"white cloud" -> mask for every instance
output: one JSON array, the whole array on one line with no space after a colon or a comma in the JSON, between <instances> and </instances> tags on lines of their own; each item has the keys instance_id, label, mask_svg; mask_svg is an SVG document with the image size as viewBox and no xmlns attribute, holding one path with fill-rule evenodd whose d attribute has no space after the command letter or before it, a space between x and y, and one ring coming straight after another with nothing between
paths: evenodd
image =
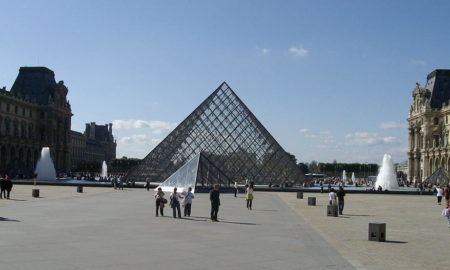
<instances>
[{"instance_id":1,"label":"white cloud","mask_svg":"<svg viewBox=\"0 0 450 270\"><path fill-rule=\"evenodd\" d=\"M427 64L426 63L424 60L416 59L412 59L408 62L412 65L418 65L422 66Z\"/></svg>"},{"instance_id":2,"label":"white cloud","mask_svg":"<svg viewBox=\"0 0 450 270\"><path fill-rule=\"evenodd\" d=\"M134 129L147 128L151 129L153 134L162 134L167 133L174 129L177 125L176 123L172 123L163 121L155 120L148 121L144 120L136 120L130 119L132 120L114 120L113 123L114 128L118 130L123 129Z\"/></svg>"},{"instance_id":3,"label":"white cloud","mask_svg":"<svg viewBox=\"0 0 450 270\"><path fill-rule=\"evenodd\" d=\"M303 138L311 139L315 139L319 140L322 144L327 144L334 143L334 137L331 133L330 131L322 131L314 132L307 128L303 128L298 131L302 134Z\"/></svg>"},{"instance_id":4,"label":"white cloud","mask_svg":"<svg viewBox=\"0 0 450 270\"><path fill-rule=\"evenodd\" d=\"M401 128L405 128L408 126L405 124L403 124L392 121L387 121L389 122L382 122L379 127L381 129L394 129Z\"/></svg>"},{"instance_id":5,"label":"white cloud","mask_svg":"<svg viewBox=\"0 0 450 270\"><path fill-rule=\"evenodd\" d=\"M293 46L294 47L289 48L289 50L288 50L292 55L300 57L304 57L308 55L309 53L310 52L301 46L297 47Z\"/></svg>"},{"instance_id":6,"label":"white cloud","mask_svg":"<svg viewBox=\"0 0 450 270\"><path fill-rule=\"evenodd\" d=\"M117 156L126 156L131 157L142 158L146 156L156 145L158 145L161 140L160 138L154 138L146 134L136 134L132 135L123 137L118 140L117 151Z\"/></svg>"},{"instance_id":7,"label":"white cloud","mask_svg":"<svg viewBox=\"0 0 450 270\"><path fill-rule=\"evenodd\" d=\"M399 142L399 140L395 137L389 136L385 137L381 137L376 134L365 132L356 132L354 133L346 134L345 137L348 141L344 144L348 146L353 146L357 145L362 146L380 145L387 144L395 144Z\"/></svg>"},{"instance_id":8,"label":"white cloud","mask_svg":"<svg viewBox=\"0 0 450 270\"><path fill-rule=\"evenodd\" d=\"M270 51L270 50L266 48L263 48L262 47L261 52L263 55L267 55Z\"/></svg>"}]
</instances>

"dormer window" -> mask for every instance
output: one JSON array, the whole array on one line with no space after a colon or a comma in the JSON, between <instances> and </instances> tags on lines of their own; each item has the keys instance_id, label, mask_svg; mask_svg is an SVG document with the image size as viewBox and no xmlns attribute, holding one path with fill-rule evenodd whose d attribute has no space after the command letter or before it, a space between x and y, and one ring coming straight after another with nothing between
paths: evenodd
<instances>
[{"instance_id":1,"label":"dormer window","mask_svg":"<svg viewBox=\"0 0 450 270\"><path fill-rule=\"evenodd\" d=\"M439 121L439 120L436 116L433 120L433 124L436 125L438 125Z\"/></svg>"}]
</instances>

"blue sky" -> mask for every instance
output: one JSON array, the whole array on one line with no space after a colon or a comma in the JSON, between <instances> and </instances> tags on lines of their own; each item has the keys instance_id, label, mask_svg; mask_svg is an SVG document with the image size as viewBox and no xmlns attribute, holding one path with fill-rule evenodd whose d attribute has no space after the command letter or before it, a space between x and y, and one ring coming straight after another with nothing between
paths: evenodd
<instances>
[{"instance_id":1,"label":"blue sky","mask_svg":"<svg viewBox=\"0 0 450 270\"><path fill-rule=\"evenodd\" d=\"M69 89L69 99L73 108L72 129L82 131L86 122L115 123L114 130L118 143L118 156L143 157L215 89L223 81L227 82L286 150L296 155L298 161L381 162L383 152L392 154L395 161L406 161L407 141L406 119L411 101L411 92L417 82L424 83L427 74L435 69L450 68L449 1L0 1L0 85L10 89L21 66L45 66L55 71L57 80L63 80Z\"/></svg>"}]
</instances>

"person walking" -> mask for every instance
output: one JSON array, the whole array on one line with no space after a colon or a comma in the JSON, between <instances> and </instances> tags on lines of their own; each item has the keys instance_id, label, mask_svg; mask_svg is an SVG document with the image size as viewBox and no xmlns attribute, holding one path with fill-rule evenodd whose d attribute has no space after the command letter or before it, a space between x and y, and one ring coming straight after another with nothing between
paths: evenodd
<instances>
[{"instance_id":1,"label":"person walking","mask_svg":"<svg viewBox=\"0 0 450 270\"><path fill-rule=\"evenodd\" d=\"M6 197L9 201L10 197L10 193L12 189L13 185L13 184L10 178L6 178L5 181Z\"/></svg>"},{"instance_id":2,"label":"person walking","mask_svg":"<svg viewBox=\"0 0 450 270\"><path fill-rule=\"evenodd\" d=\"M1 199L5 198L6 200L6 184L7 186L6 180L5 178L1 178L0 181L0 199Z\"/></svg>"},{"instance_id":3,"label":"person walking","mask_svg":"<svg viewBox=\"0 0 450 270\"><path fill-rule=\"evenodd\" d=\"M146 179L146 183L145 187L147 190L148 192L150 188L150 181L147 177Z\"/></svg>"},{"instance_id":4,"label":"person walking","mask_svg":"<svg viewBox=\"0 0 450 270\"><path fill-rule=\"evenodd\" d=\"M234 197L237 197L238 189L238 184L236 181L234 184L234 190L235 188L234 193Z\"/></svg>"},{"instance_id":5,"label":"person walking","mask_svg":"<svg viewBox=\"0 0 450 270\"><path fill-rule=\"evenodd\" d=\"M336 194L334 188L331 188L329 195L329 205L336 205Z\"/></svg>"},{"instance_id":6,"label":"person walking","mask_svg":"<svg viewBox=\"0 0 450 270\"><path fill-rule=\"evenodd\" d=\"M117 177L113 177L112 180L113 187L116 191L117 189Z\"/></svg>"},{"instance_id":7,"label":"person walking","mask_svg":"<svg viewBox=\"0 0 450 270\"><path fill-rule=\"evenodd\" d=\"M343 187L341 186L340 186L338 191L336 195L338 199L338 207L339 215L342 215L344 207L344 200L345 192Z\"/></svg>"},{"instance_id":8,"label":"person walking","mask_svg":"<svg viewBox=\"0 0 450 270\"><path fill-rule=\"evenodd\" d=\"M185 192L183 193L184 197L184 202L183 200L184 208L184 217L188 216L189 218L191 214L191 212L192 200L194 199L194 195L192 192L192 187L189 187L187 192Z\"/></svg>"},{"instance_id":9,"label":"person walking","mask_svg":"<svg viewBox=\"0 0 450 270\"><path fill-rule=\"evenodd\" d=\"M157 191L154 196L156 199L156 215L158 218L158 208L162 217L163 215L164 217L164 205L167 201L164 197L165 193L162 191L161 187L158 187Z\"/></svg>"},{"instance_id":10,"label":"person walking","mask_svg":"<svg viewBox=\"0 0 450 270\"><path fill-rule=\"evenodd\" d=\"M444 188L444 192L443 194L445 198L447 206L450 202L450 183Z\"/></svg>"},{"instance_id":11,"label":"person walking","mask_svg":"<svg viewBox=\"0 0 450 270\"><path fill-rule=\"evenodd\" d=\"M424 187L422 183L419 183L418 187L420 195L424 194L423 193L423 191Z\"/></svg>"},{"instance_id":12,"label":"person walking","mask_svg":"<svg viewBox=\"0 0 450 270\"><path fill-rule=\"evenodd\" d=\"M248 210L252 210L253 193L254 191L254 184L255 183L251 182L249 187L247 187L246 192L246 196L247 208Z\"/></svg>"},{"instance_id":13,"label":"person walking","mask_svg":"<svg viewBox=\"0 0 450 270\"><path fill-rule=\"evenodd\" d=\"M119 186L119 190L123 190L124 186L124 180L122 176L120 178L119 176L118 182Z\"/></svg>"},{"instance_id":14,"label":"person walking","mask_svg":"<svg viewBox=\"0 0 450 270\"><path fill-rule=\"evenodd\" d=\"M442 216L443 216L447 218L447 222L449 229L450 227L450 204L447 204L447 206L442 212Z\"/></svg>"},{"instance_id":15,"label":"person walking","mask_svg":"<svg viewBox=\"0 0 450 270\"><path fill-rule=\"evenodd\" d=\"M211 220L217 222L218 220L218 214L220 203L220 194L219 187L220 187L217 183L212 190L210 192L211 210Z\"/></svg>"},{"instance_id":16,"label":"person walking","mask_svg":"<svg viewBox=\"0 0 450 270\"><path fill-rule=\"evenodd\" d=\"M176 213L178 213L178 218L182 218L181 217L180 200L178 200L184 198L177 192L177 188L175 187L171 195L170 194L171 206L173 210L173 217L176 218Z\"/></svg>"},{"instance_id":17,"label":"person walking","mask_svg":"<svg viewBox=\"0 0 450 270\"><path fill-rule=\"evenodd\" d=\"M436 187L437 203L439 205L441 205L442 198L443 194L443 190L439 185L437 186Z\"/></svg>"}]
</instances>

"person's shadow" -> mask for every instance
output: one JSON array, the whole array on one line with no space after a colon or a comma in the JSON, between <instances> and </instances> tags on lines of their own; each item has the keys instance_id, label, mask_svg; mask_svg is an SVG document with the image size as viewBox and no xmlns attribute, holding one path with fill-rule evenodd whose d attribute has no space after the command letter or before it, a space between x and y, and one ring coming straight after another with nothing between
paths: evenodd
<instances>
[{"instance_id":1,"label":"person's shadow","mask_svg":"<svg viewBox=\"0 0 450 270\"><path fill-rule=\"evenodd\" d=\"M21 222L18 220L10 219L8 218L0 217L0 221L4 221L17 222Z\"/></svg>"}]
</instances>

